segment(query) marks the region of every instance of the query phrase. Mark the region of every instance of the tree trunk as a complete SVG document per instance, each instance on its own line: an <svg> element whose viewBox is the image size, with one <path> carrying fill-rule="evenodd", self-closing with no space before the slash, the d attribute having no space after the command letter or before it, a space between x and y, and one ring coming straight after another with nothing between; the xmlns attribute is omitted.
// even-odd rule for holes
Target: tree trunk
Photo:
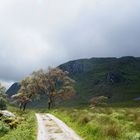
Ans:
<svg viewBox="0 0 140 140"><path fill-rule="evenodd" d="M19 107L20 109L21 111L22 109L23 103L20 103Z"/></svg>
<svg viewBox="0 0 140 140"><path fill-rule="evenodd" d="M52 105L52 101L51 97L49 97L48 102L48 109L50 110Z"/></svg>
<svg viewBox="0 0 140 140"><path fill-rule="evenodd" d="M51 104L52 103L48 102L48 107L49 111L51 108Z"/></svg>
<svg viewBox="0 0 140 140"><path fill-rule="evenodd" d="M23 107L23 111L25 111L27 103L24 103Z"/></svg>

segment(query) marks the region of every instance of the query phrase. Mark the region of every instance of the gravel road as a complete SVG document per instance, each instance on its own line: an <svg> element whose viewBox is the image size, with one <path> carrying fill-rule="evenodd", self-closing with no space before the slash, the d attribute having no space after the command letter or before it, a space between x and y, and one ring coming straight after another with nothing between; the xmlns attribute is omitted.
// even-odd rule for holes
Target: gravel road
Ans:
<svg viewBox="0 0 140 140"><path fill-rule="evenodd" d="M38 123L38 135L37 140L82 140L76 133L63 122L54 116L50 114L36 114L37 119Z"/></svg>

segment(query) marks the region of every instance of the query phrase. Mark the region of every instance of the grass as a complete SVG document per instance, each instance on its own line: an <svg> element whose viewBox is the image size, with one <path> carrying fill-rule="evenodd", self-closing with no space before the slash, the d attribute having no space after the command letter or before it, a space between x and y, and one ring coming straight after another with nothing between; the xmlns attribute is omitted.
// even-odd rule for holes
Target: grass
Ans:
<svg viewBox="0 0 140 140"><path fill-rule="evenodd" d="M17 128L13 129L11 129L4 135L0 137L0 140L36 140L37 131L37 127L36 123L37 123L35 118L35 114L34 111L28 110L24 112L23 111L19 111L18 109L13 107L10 107L7 109L15 114L17 115L15 116L22 118L22 121L18 124Z"/></svg>
<svg viewBox="0 0 140 140"><path fill-rule="evenodd" d="M49 112L53 114L57 117L59 118L72 128L85 140L140 140L140 109L135 107L131 108L121 107L101 107L91 108L87 107L85 108L62 108L54 109L50 111ZM9 129L8 127L4 126L3 130L5 133L5 135L0 136L0 140L35 140L36 138L37 132L37 128L35 116L35 111L31 110L26 110L28 111L23 112L18 109L13 107L10 107L7 109L14 113L18 117L22 118L22 120L15 129ZM39 110L36 109L36 112L40 112L44 113L49 111L45 109ZM0 124L2 127L3 125L4 124Z"/></svg>
<svg viewBox="0 0 140 140"><path fill-rule="evenodd" d="M87 109L68 109L64 108L52 110L51 113L53 114L62 120L71 127L82 137L86 140L140 140L140 109L138 108L121 108L101 107L97 107L99 108Z"/></svg>

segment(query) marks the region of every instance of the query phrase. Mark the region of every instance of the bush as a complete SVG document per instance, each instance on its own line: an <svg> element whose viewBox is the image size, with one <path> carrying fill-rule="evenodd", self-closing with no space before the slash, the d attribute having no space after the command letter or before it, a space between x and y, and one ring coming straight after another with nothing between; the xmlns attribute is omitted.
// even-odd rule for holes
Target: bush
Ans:
<svg viewBox="0 0 140 140"><path fill-rule="evenodd" d="M2 122L0 122L0 135L4 135L6 133L10 130L9 126L5 124Z"/></svg>
<svg viewBox="0 0 140 140"><path fill-rule="evenodd" d="M103 96L99 96L97 97L93 97L90 101L91 106L102 106L106 105L106 104L108 97Z"/></svg>
<svg viewBox="0 0 140 140"><path fill-rule="evenodd" d="M6 104L6 100L2 97L0 97L0 110L5 110L7 108Z"/></svg>

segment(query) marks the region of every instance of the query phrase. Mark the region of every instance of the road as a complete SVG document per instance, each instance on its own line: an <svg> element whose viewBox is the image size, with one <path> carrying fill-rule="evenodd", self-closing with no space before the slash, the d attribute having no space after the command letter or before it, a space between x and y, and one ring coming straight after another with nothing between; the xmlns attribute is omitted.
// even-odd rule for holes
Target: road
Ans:
<svg viewBox="0 0 140 140"><path fill-rule="evenodd" d="M37 140L82 140L76 133L63 122L54 116L50 114L36 114L37 119L38 123L38 133Z"/></svg>

